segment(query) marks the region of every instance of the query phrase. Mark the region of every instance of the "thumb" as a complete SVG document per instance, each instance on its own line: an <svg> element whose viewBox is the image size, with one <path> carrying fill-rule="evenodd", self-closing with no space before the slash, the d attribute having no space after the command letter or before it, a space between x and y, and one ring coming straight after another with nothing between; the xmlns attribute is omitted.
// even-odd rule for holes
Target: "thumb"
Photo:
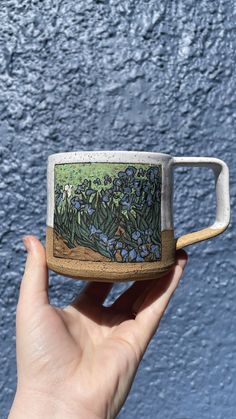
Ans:
<svg viewBox="0 0 236 419"><path fill-rule="evenodd" d="M49 304L48 295L48 270L46 260L45 248L37 238L37 237L31 235L23 236L23 242L27 251L27 257L23 277L21 282L19 295L19 299L18 303L22 304L21 303L35 306L36 305Z"/></svg>

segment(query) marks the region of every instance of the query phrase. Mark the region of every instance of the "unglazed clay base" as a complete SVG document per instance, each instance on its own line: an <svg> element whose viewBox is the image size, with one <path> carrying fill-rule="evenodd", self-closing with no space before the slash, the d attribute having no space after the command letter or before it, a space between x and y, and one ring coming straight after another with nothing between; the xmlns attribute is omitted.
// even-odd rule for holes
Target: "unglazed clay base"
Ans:
<svg viewBox="0 0 236 419"><path fill-rule="evenodd" d="M161 232L162 250L162 260L156 262L134 263L122 263L109 261L91 261L72 259L74 253L78 254L82 253L83 257L86 257L86 251L84 248L78 249L68 249L65 243L63 248L63 240L55 234L53 228L46 226L46 250L47 264L50 269L62 275L79 279L87 279L106 282L113 282L139 280L159 278L172 268L175 262L175 242L173 230L166 230ZM56 250L59 242L60 244L60 253L62 250L64 257L55 257L53 254L54 244Z"/></svg>

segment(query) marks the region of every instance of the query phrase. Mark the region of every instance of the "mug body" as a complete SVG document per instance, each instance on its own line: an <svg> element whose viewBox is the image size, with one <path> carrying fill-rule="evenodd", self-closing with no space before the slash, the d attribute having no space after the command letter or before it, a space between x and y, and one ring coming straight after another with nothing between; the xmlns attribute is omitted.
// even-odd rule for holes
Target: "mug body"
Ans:
<svg viewBox="0 0 236 419"><path fill-rule="evenodd" d="M48 157L47 178L47 215L46 238L46 253L48 267L59 274L80 279L103 281L119 281L153 279L163 275L174 265L176 242L174 238L172 212L172 190L173 186L172 173L172 157L166 154L151 152L121 151L83 151L52 154Z"/></svg>

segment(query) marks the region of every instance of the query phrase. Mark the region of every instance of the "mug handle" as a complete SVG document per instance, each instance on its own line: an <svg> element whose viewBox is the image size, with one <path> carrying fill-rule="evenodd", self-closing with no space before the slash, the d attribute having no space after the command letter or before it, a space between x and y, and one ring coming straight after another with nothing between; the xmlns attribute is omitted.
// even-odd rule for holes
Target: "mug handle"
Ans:
<svg viewBox="0 0 236 419"><path fill-rule="evenodd" d="M210 226L201 230L186 234L176 239L176 248L177 250L189 245L205 240L218 235L224 231L228 227L230 219L230 207L229 184L229 169L225 162L217 158L199 157L173 157L173 162L174 166L192 166L212 168L215 176L216 200L216 215L215 222Z"/></svg>

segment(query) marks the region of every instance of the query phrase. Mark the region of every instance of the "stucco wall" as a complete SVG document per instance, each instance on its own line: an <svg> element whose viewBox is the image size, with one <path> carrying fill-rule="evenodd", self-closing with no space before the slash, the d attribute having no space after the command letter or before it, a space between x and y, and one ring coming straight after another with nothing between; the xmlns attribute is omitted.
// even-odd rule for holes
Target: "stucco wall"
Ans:
<svg viewBox="0 0 236 419"><path fill-rule="evenodd" d="M235 143L236 99L235 88L236 8L234 0L162 0L103 0L43 0L2 0L0 6L0 155L1 172L0 185L0 252L1 264L0 287L0 337L1 357L0 380L0 418L6 417L13 398L16 382L15 349L15 309L25 258L21 237L25 234L36 234L45 244L46 206L46 175L47 155L56 152L78 150L109 149L160 151L176 155L220 157L226 161L231 171L231 195L232 209L235 203ZM235 322L236 306L234 234L231 226L224 235L188 248L189 263L178 289L144 357L127 401L118 418L215 419L235 418L235 399L236 389ZM210 224L214 217L214 182L211 173L207 170L185 168L176 170L174 199L176 235ZM54 304L63 305L71 300L84 283L50 273L50 297ZM125 287L121 285L113 288L110 301Z"/></svg>

